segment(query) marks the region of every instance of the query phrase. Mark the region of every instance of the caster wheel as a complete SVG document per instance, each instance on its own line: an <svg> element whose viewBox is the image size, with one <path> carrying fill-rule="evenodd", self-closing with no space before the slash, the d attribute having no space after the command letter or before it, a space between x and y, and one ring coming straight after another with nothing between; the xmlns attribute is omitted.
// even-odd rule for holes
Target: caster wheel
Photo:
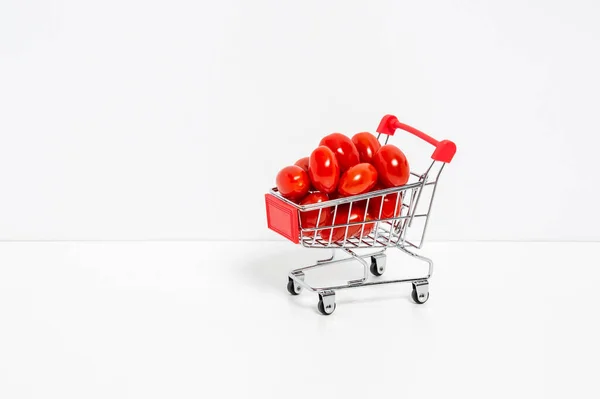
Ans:
<svg viewBox="0 0 600 399"><path fill-rule="evenodd" d="M379 254L377 255L371 256L371 260L370 271L373 275L378 277L383 275L385 271L386 259L386 255L384 254Z"/></svg>
<svg viewBox="0 0 600 399"><path fill-rule="evenodd" d="M383 273L383 271L380 272L378 269L377 263L372 257L372 260L370 268L370 272L375 276L381 276Z"/></svg>
<svg viewBox="0 0 600 399"><path fill-rule="evenodd" d="M288 278L287 288L288 292L292 295L299 295L301 292L302 288L300 285L296 285L292 279L290 278Z"/></svg>
<svg viewBox="0 0 600 399"><path fill-rule="evenodd" d="M330 290L320 291L319 296L318 309L321 314L326 315L331 315L335 311L336 307L335 298L335 292Z"/></svg>
<svg viewBox="0 0 600 399"><path fill-rule="evenodd" d="M318 305L318 309L321 314L326 315L330 315L334 312L336 308L336 304L334 303L330 309L325 309L324 302L321 300L319 300Z"/></svg>
<svg viewBox="0 0 600 399"><path fill-rule="evenodd" d="M416 289L413 287L411 296L412 296L413 301L418 304L423 304L428 300L429 296L429 292L428 292L425 294L423 294L424 296L419 297Z"/></svg>

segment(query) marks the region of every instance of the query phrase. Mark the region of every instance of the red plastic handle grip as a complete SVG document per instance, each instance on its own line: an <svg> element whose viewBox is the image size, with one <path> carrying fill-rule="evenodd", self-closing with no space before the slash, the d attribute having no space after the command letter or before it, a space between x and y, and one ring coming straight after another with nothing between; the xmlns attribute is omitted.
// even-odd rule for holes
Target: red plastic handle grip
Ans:
<svg viewBox="0 0 600 399"><path fill-rule="evenodd" d="M446 140L439 141L435 139L423 132L410 126L400 122L394 115L385 115L382 119L377 129L378 133L390 135L394 135L396 129L402 129L418 137L436 147L431 157L433 159L441 162L450 163L456 152L456 145L452 141Z"/></svg>

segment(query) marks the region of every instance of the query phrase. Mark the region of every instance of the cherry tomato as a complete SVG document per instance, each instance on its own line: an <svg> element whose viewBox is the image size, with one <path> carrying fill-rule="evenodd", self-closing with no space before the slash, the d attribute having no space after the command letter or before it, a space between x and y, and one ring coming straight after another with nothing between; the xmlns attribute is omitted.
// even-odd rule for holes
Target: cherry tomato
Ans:
<svg viewBox="0 0 600 399"><path fill-rule="evenodd" d="M319 191L329 194L335 192L339 181L340 171L335 155L332 150L325 146L320 146L312 152L309 158L309 171L308 173L313 186Z"/></svg>
<svg viewBox="0 0 600 399"><path fill-rule="evenodd" d="M335 219L333 225L337 225L351 223L356 223L364 221L367 216L364 204L354 203L350 211L350 204L343 204L338 206L337 212L335 212ZM332 242L341 241L343 240L345 235L348 238L354 237L360 234L363 225L348 226L347 234L346 232L346 226L342 227L338 227L331 229L325 229L321 230L321 236L325 241L329 241L330 237ZM369 227L370 224L365 226L365 232Z"/></svg>
<svg viewBox="0 0 600 399"><path fill-rule="evenodd" d="M381 147L374 157L372 162L377 170L380 182L386 187L394 187L401 186L407 183L410 174L410 170L408 162L404 154L400 149L393 145L388 144Z"/></svg>
<svg viewBox="0 0 600 399"><path fill-rule="evenodd" d="M305 157L296 161L295 165L299 166L303 169L308 173L309 165L309 157ZM312 185L312 181L309 190L310 191L314 191L314 187Z"/></svg>
<svg viewBox="0 0 600 399"><path fill-rule="evenodd" d="M377 151L380 149L381 145L377 139L374 135L368 132L362 132L356 134L352 137L352 141L357 149L360 158L360 162L367 163L372 163L372 160Z"/></svg>
<svg viewBox="0 0 600 399"><path fill-rule="evenodd" d="M340 133L332 133L322 139L319 145L328 147L335 153L340 169L342 173L360 162L359 153L352 141L346 136Z"/></svg>
<svg viewBox="0 0 600 399"><path fill-rule="evenodd" d="M276 181L276 186L283 197L296 202L300 200L308 193L310 186L310 181L308 175L301 167L294 165L285 167L277 174Z"/></svg>
<svg viewBox="0 0 600 399"><path fill-rule="evenodd" d="M365 163L360 163L350 168L341 176L337 191L343 196L350 196L365 193L371 190L376 185L378 177L377 170L371 164Z"/></svg>
<svg viewBox="0 0 600 399"><path fill-rule="evenodd" d="M402 195L398 192L393 194L387 194L383 199L383 207L382 204L382 196L379 196L369 199L368 211L369 215L374 219L386 219L400 216L402 204ZM379 182L373 189L372 191L376 191L384 189L384 188ZM397 212L393 212L395 208Z"/></svg>
<svg viewBox="0 0 600 399"><path fill-rule="evenodd" d="M299 166L303 169L308 173L309 161L309 157L304 157L295 162L295 165Z"/></svg>
<svg viewBox="0 0 600 399"><path fill-rule="evenodd" d="M359 231L355 234L355 238L361 236L361 229L362 229L362 237L365 237L369 235L373 230L376 224L374 223L368 223L364 225L364 229L360 228ZM367 210L367 215L365 219L365 221L370 221L374 219L371 216Z"/></svg>
<svg viewBox="0 0 600 399"><path fill-rule="evenodd" d="M300 213L301 228L303 229L327 226L331 225L332 215L332 208L325 208L320 211L316 210L301 212ZM306 205L328 201L329 197L326 193L314 192L307 195L300 203L300 205ZM312 236L313 232L308 233ZM317 219L318 221L318 227L317 224ZM319 212L321 213L319 217Z"/></svg>

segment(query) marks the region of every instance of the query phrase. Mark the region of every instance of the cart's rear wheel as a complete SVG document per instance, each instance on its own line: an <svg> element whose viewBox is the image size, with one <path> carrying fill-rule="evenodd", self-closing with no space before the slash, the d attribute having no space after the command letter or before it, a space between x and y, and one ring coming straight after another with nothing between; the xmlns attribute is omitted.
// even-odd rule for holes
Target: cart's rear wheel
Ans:
<svg viewBox="0 0 600 399"><path fill-rule="evenodd" d="M288 278L288 282L287 287L288 292L292 295L298 295L301 293L302 287L299 285L295 284L295 283L292 278Z"/></svg>
<svg viewBox="0 0 600 399"><path fill-rule="evenodd" d="M386 260L386 255L383 253L371 256L371 260L370 271L374 276L381 276L385 272Z"/></svg>
<svg viewBox="0 0 600 399"><path fill-rule="evenodd" d="M381 273L378 269L376 261L372 260L370 268L370 272L375 276L380 276L383 274L383 270Z"/></svg>
<svg viewBox="0 0 600 399"><path fill-rule="evenodd" d="M422 298L418 298L416 290L413 289L411 295L414 302L418 304L422 304L426 302L427 301L429 297L429 293L427 293L424 299Z"/></svg>

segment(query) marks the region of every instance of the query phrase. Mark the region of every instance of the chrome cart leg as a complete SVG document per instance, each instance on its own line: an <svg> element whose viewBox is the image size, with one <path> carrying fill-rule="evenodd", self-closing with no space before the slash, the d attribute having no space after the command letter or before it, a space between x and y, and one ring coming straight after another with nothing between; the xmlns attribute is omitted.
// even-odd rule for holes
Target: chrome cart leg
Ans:
<svg viewBox="0 0 600 399"><path fill-rule="evenodd" d="M288 292L292 295L297 295L301 294L302 286L297 283L290 277L288 277L288 281L287 288ZM298 272L293 273L296 278L302 281L304 281L305 277L304 272L300 271Z"/></svg>
<svg viewBox="0 0 600 399"><path fill-rule="evenodd" d="M403 247L399 246L398 245L398 249L399 249L403 252L411 256L427 263L429 267L428 271L428 275L423 279L430 279L433 273L433 261L430 259L426 257L422 256L410 251Z"/></svg>
<svg viewBox="0 0 600 399"><path fill-rule="evenodd" d="M350 255L356 260L363 265L363 278L359 279L353 280L348 281L348 285L360 285L364 283L368 280L370 264L362 257L358 255L354 252L351 250L346 248L342 248L342 250Z"/></svg>
<svg viewBox="0 0 600 399"><path fill-rule="evenodd" d="M386 264L386 255L385 253L382 253L371 256L371 262L370 269L371 273L375 276L381 276L385 272Z"/></svg>
<svg viewBox="0 0 600 399"><path fill-rule="evenodd" d="M328 258L317 260L318 265L320 263L326 263L332 261L335 257L335 249L332 248L331 251L331 256Z"/></svg>
<svg viewBox="0 0 600 399"><path fill-rule="evenodd" d="M324 315L331 315L334 311L336 307L335 298L335 292L332 290L325 290L318 292L319 297L318 308L319 312Z"/></svg>
<svg viewBox="0 0 600 399"><path fill-rule="evenodd" d="M427 276L421 279L414 280L412 283L413 288L411 296L414 302L418 304L423 304L428 300L429 296L429 286L428 279L430 279L433 273L433 261L426 257L422 256L410 251L403 247L397 247L402 251L407 254L411 256L427 263L429 267Z"/></svg>
<svg viewBox="0 0 600 399"><path fill-rule="evenodd" d="M412 291L412 298L415 303L419 304L423 304L428 300L429 296L429 284L427 280L419 280L412 283L413 288Z"/></svg>

